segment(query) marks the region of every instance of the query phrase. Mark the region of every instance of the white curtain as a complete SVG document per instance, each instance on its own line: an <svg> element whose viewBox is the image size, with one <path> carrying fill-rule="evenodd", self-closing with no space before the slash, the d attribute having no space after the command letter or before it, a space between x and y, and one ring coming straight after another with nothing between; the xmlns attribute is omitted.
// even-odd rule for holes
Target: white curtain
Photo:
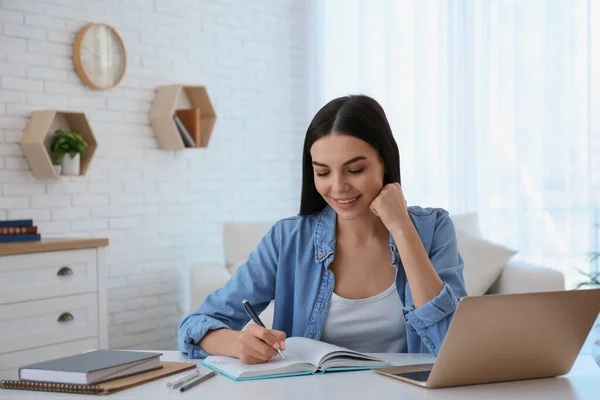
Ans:
<svg viewBox="0 0 600 400"><path fill-rule="evenodd" d="M580 279L575 268L590 269L585 254L596 246L594 227L594 184L598 179L593 172L593 126L591 95L592 76L590 39L593 14L586 0L312 0L311 37L312 45L310 114L335 97L351 93L362 93L375 97L385 109L400 148L403 189L410 204L444 207L452 213L478 211L483 232L491 239L518 250L518 259L560 269L566 274L568 287Z"/></svg>

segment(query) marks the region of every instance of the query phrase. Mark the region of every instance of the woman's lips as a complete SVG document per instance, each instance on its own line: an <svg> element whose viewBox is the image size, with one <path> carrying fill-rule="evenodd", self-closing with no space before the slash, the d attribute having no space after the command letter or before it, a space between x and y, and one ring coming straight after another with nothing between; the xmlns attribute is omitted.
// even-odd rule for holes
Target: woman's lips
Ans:
<svg viewBox="0 0 600 400"><path fill-rule="evenodd" d="M356 204L358 199L362 196L360 195L354 197L338 198L331 197L333 201L334 201L336 205L342 208L350 208Z"/></svg>

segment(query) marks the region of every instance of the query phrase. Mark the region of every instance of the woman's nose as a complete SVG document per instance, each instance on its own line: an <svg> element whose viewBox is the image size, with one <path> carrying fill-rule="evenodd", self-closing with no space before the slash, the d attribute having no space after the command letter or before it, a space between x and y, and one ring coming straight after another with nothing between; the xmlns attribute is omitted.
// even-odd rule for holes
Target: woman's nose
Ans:
<svg viewBox="0 0 600 400"><path fill-rule="evenodd" d="M346 192L349 188L350 185L348 183L344 176L338 175L334 177L333 188L334 193L338 194Z"/></svg>

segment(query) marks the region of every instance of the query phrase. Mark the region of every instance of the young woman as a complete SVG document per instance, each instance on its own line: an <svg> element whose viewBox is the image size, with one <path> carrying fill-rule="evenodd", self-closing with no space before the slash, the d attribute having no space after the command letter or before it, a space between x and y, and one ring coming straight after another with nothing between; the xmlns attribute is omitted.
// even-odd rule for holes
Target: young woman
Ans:
<svg viewBox="0 0 600 400"><path fill-rule="evenodd" d="M285 337L302 336L365 352L430 352L437 355L459 301L466 294L463 277L463 261L458 252L454 227L447 212L438 208L407 207L400 183L400 164L398 148L383 109L374 99L363 95L338 98L328 103L316 114L307 131L304 146L300 214L275 223L246 261L224 287L209 295L196 311L187 316L179 326L179 348L191 358L203 358L210 354L236 357L246 363L262 363L277 355L276 349L285 349ZM247 298L259 314L274 299L274 329L266 329L253 324L240 331L249 319L241 302Z"/></svg>

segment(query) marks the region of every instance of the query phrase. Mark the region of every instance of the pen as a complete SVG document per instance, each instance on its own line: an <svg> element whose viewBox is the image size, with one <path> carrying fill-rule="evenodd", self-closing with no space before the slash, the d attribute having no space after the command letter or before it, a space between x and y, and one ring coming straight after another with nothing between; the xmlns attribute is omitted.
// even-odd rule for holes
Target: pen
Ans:
<svg viewBox="0 0 600 400"><path fill-rule="evenodd" d="M178 388L188 381L198 376L200 371L196 370L186 374L186 375L167 383L167 387L169 388L176 389Z"/></svg>
<svg viewBox="0 0 600 400"><path fill-rule="evenodd" d="M214 370L202 376L195 378L191 381L187 382L180 388L180 392L184 392L205 381L209 379L217 374L218 373Z"/></svg>
<svg viewBox="0 0 600 400"><path fill-rule="evenodd" d="M266 328L247 299L243 299L243 305L245 310L252 320L258 325L264 328ZM280 349L275 349L284 360L286 359Z"/></svg>

